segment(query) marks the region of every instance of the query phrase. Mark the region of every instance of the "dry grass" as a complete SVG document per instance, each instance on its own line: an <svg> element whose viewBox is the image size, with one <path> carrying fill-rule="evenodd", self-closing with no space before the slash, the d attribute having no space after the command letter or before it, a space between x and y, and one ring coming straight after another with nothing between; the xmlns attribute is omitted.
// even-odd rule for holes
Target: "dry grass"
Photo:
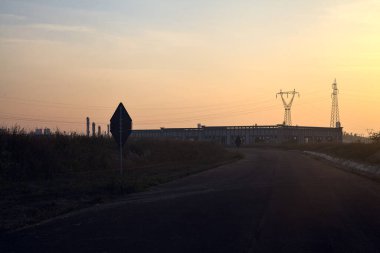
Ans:
<svg viewBox="0 0 380 253"><path fill-rule="evenodd" d="M291 149L305 150L318 152L345 159L355 161L362 163L373 165L380 165L380 143L373 143L369 144L359 143L352 143L348 144L323 144L303 145L299 145L285 146L286 148Z"/></svg>
<svg viewBox="0 0 380 253"><path fill-rule="evenodd" d="M81 136L68 136L57 133L51 136L34 136L28 135L18 129L14 130L0 129L0 232L38 222L70 211L119 198L127 194L144 190L152 186L217 166L218 164L240 158L239 154L230 152L216 144L204 142L191 142L168 140L129 140L124 150L125 168L122 177L119 172L119 155L117 147L113 140L109 138L89 138Z"/></svg>

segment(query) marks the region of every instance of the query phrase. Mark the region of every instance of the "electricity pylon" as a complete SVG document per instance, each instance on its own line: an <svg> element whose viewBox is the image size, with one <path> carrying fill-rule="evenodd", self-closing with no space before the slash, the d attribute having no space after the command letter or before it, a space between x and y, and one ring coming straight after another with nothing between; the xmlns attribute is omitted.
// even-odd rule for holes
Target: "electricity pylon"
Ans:
<svg viewBox="0 0 380 253"><path fill-rule="evenodd" d="M339 127L340 127L339 111L338 102L338 95L339 91L337 87L336 79L335 79L333 84L332 85L333 92L331 96L332 98L332 107L331 114L330 127L334 128Z"/></svg>
<svg viewBox="0 0 380 253"><path fill-rule="evenodd" d="M300 93L295 91L295 89L292 91L283 92L281 89L280 92L276 94L276 99L278 95L280 95L285 109L284 122L283 121L284 125L292 126L291 114L291 110L292 104L294 100L295 95L298 95L299 98L300 94ZM287 98L291 97L289 101L288 102L285 100L284 96L285 94Z"/></svg>

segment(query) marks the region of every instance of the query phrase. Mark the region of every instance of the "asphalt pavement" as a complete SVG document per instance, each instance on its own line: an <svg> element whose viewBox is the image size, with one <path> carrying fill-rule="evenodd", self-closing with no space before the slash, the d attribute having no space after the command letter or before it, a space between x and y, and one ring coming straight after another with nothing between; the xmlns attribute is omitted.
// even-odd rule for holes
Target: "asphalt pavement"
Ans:
<svg viewBox="0 0 380 253"><path fill-rule="evenodd" d="M101 205L54 219L39 225L6 234L1 237L0 252L163 252L167 253L174 252L312 252L380 252L380 182L341 170L326 162L311 158L297 151L287 151L268 149L241 149L246 154L244 159L154 188L147 192L131 195L116 203Z"/></svg>

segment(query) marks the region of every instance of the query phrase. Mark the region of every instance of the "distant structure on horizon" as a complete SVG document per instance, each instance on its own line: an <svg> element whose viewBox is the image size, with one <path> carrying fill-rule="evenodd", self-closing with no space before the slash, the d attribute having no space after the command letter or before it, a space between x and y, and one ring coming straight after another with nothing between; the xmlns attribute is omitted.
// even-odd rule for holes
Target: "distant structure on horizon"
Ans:
<svg viewBox="0 0 380 253"><path fill-rule="evenodd" d="M337 83L335 78L333 85L332 83L332 87L333 90L332 95L332 106L330 123L330 127L335 128L340 128L341 126L340 120L339 117L339 112L338 99L338 95L339 91L337 87Z"/></svg>
<svg viewBox="0 0 380 253"><path fill-rule="evenodd" d="M46 128L42 129L43 128L38 128L33 132L31 132L35 135L39 135L37 136L44 135L51 135L51 131L50 128Z"/></svg>
<svg viewBox="0 0 380 253"><path fill-rule="evenodd" d="M297 93L295 89L292 91L283 92L281 89L280 92L276 94L276 99L278 95L280 95L284 106L285 111L283 124L287 126L291 126L292 125L291 112L292 103L293 103L295 95L299 94L298 95L299 98L300 94L298 91ZM285 98L284 99L285 94L288 99L289 95L290 95L291 98L290 101L287 102Z"/></svg>
<svg viewBox="0 0 380 253"><path fill-rule="evenodd" d="M97 136L99 137L104 135L105 136L110 136L110 126L108 123L107 127L107 130L102 133L102 129L100 125L97 126L97 129L96 127L96 123L94 122L90 123L90 118L88 117L86 117L86 127L85 132L86 136L88 137L92 136L93 137Z"/></svg>
<svg viewBox="0 0 380 253"><path fill-rule="evenodd" d="M88 138L90 135L90 119L88 116L86 119L86 134Z"/></svg>
<svg viewBox="0 0 380 253"><path fill-rule="evenodd" d="M285 111L283 124L262 126L256 124L249 126L215 126L207 127L198 123L196 128L167 128L139 130L132 130L132 137L137 138L151 138L155 139L159 138L198 141L210 141L222 144L228 146L234 145L234 141L237 138L241 139L243 145L250 145L259 143L264 144L273 144L292 143L296 144L319 143L342 143L343 139L343 131L339 120L338 97L338 91L336 81L333 84L333 91L332 95L333 101L333 107L331 117L331 127L299 126L292 126L291 109L294 99L296 95L301 96L296 90L283 92L282 89L276 96L281 96Z"/></svg>
<svg viewBox="0 0 380 253"><path fill-rule="evenodd" d="M281 124L280 125L264 126L253 125L249 126L203 126L195 128L166 128L146 130L132 130L132 137L137 138L170 139L200 141L209 141L228 146L234 145L235 141L238 136L241 140L243 145L259 144L271 144L292 143L296 144L319 143L342 143L342 128L319 127L299 126L288 126Z"/></svg>
<svg viewBox="0 0 380 253"><path fill-rule="evenodd" d="M44 128L44 135L51 135L51 130L48 128Z"/></svg>
<svg viewBox="0 0 380 253"><path fill-rule="evenodd" d="M96 125L94 121L92 124L92 136L95 137L96 136L96 132L95 131Z"/></svg>

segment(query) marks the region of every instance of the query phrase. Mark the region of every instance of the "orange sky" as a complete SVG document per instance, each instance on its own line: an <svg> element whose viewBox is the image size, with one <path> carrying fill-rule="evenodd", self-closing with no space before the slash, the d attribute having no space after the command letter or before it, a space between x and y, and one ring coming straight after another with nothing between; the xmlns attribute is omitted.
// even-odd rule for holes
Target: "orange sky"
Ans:
<svg viewBox="0 0 380 253"><path fill-rule="evenodd" d="M330 121L332 82L337 78L341 121L345 131L366 134L368 129L380 130L380 119L378 111L380 98L380 1L368 0L352 1L237 1L233 4L229 1L167 1L106 1L47 1L0 1L0 119L3 126L19 125L28 129L39 127L58 128L62 130L84 132L86 116L105 127L118 103L123 102L133 119L135 129L167 127L195 127L198 122L207 125L270 125L282 123L284 111L281 100L274 95L281 90L298 90L302 95L295 99L292 111L293 125L329 126Z"/></svg>

